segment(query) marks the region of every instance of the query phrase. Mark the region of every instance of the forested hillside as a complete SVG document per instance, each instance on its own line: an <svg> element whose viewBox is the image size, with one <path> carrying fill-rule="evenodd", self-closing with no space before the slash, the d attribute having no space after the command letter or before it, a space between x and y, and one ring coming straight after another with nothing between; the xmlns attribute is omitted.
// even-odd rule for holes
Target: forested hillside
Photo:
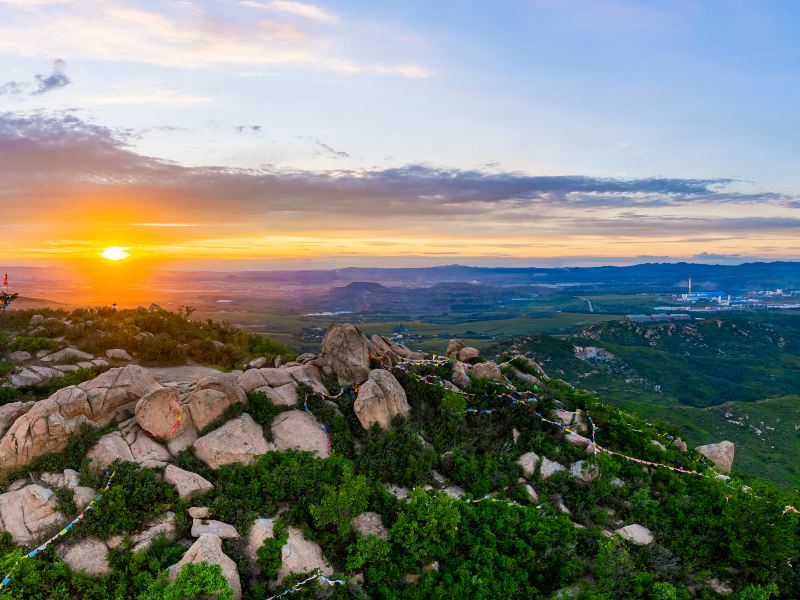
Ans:
<svg viewBox="0 0 800 600"><path fill-rule="evenodd" d="M744 317L717 317L697 320L648 323L617 321L585 327L578 335L558 337L531 335L495 345L486 354L524 353L541 362L552 374L648 419L662 419L679 424L685 436L697 444L724 437L738 443L741 469L767 477L788 487L800 489L800 466L795 458L800 452L800 320L790 315L767 314Z"/></svg>
<svg viewBox="0 0 800 600"><path fill-rule="evenodd" d="M197 380L159 383L139 364L113 368L98 377L15 411L0 439L0 518L5 532L0 540L0 564L7 571L0 598L182 599L217 590L225 597L265 600L287 591L291 598L578 598L582 600L728 598L750 600L800 598L799 498L766 482L739 472L733 445L721 443L694 452L681 442L677 426L650 424L545 374L536 363L520 355L497 365L453 341L449 358L429 358L379 336L366 337L352 325L340 325L326 333L320 354L305 354L279 368L250 367Z"/></svg>

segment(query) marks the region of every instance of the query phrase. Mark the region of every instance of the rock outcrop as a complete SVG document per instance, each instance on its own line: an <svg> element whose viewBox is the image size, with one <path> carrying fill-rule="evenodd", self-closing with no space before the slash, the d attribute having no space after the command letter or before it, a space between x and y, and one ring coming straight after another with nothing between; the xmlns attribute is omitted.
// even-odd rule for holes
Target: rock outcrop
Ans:
<svg viewBox="0 0 800 600"><path fill-rule="evenodd" d="M108 557L109 547L103 542L94 538L87 538L77 543L64 547L59 550L62 559L73 571L77 571L92 576L106 575L111 573L111 568L108 562Z"/></svg>
<svg viewBox="0 0 800 600"><path fill-rule="evenodd" d="M168 483L172 484L177 490L179 498L183 500L201 496L209 492L214 488L213 484L198 474L185 470L173 465L169 465L165 468L164 475L164 480Z"/></svg>
<svg viewBox="0 0 800 600"><path fill-rule="evenodd" d="M325 559L319 545L304 538L302 531L293 527L288 527L288 539L282 550L282 563L278 573L278 582L282 581L287 575L313 572L319 569L323 575L330 576L334 571Z"/></svg>
<svg viewBox="0 0 800 600"><path fill-rule="evenodd" d="M179 390L173 386L168 388L157 388L142 397L137 403L135 409L135 415L137 423L145 432L158 439L167 440L182 434L192 425L187 417L187 409L181 404Z"/></svg>
<svg viewBox="0 0 800 600"><path fill-rule="evenodd" d="M370 360L367 339L355 325L349 324L338 324L330 328L323 338L321 345L321 357L332 369L340 385L347 386L363 382L368 377L370 370Z"/></svg>
<svg viewBox="0 0 800 600"><path fill-rule="evenodd" d="M328 435L312 415L306 412L298 410L281 412L274 420L271 427L275 448L280 451L295 449L312 452L322 458L327 458L330 452Z"/></svg>
<svg viewBox="0 0 800 600"><path fill-rule="evenodd" d="M362 426L367 430L373 423L377 423L383 428L388 428L395 416L407 416L411 411L403 388L392 374L385 370L377 369L370 372L368 380L361 386L354 404L354 411Z"/></svg>
<svg viewBox="0 0 800 600"><path fill-rule="evenodd" d="M615 533L627 541L638 546L645 546L651 544L654 538L652 532L648 529L638 524L631 524L616 530Z"/></svg>
<svg viewBox="0 0 800 600"><path fill-rule="evenodd" d="M264 436L261 426L256 423L249 414L245 413L229 421L219 428L196 440L193 445L196 456L210 467L216 469L225 464L240 463L249 465L254 463L258 457L275 447L268 444Z"/></svg>
<svg viewBox="0 0 800 600"><path fill-rule="evenodd" d="M13 402L0 406L0 438L4 435L15 421L20 417L28 412L34 405L36 401L30 401L26 402Z"/></svg>
<svg viewBox="0 0 800 600"><path fill-rule="evenodd" d="M65 517L56 510L56 497L52 490L37 484L31 484L17 490L0 494L0 524L3 530L8 532L16 543L20 545L29 545L50 530L60 525Z"/></svg>
<svg viewBox="0 0 800 600"><path fill-rule="evenodd" d="M274 518L257 518L253 523L248 533L245 549L245 554L250 562L251 566L255 567L257 559L257 551L263 544L266 539L274 537Z"/></svg>
<svg viewBox="0 0 800 600"><path fill-rule="evenodd" d="M516 461L522 468L524 476L529 479L532 478L539 463L539 456L533 452L528 452L524 454Z"/></svg>
<svg viewBox="0 0 800 600"><path fill-rule="evenodd" d="M206 534L212 534L222 539L235 539L240 537L234 526L220 521L214 520L194 518L191 530L192 537L198 538Z"/></svg>
<svg viewBox="0 0 800 600"><path fill-rule="evenodd" d="M556 473L565 470L565 467L559 463L551 460L547 458L543 458L541 463L540 472L542 478L546 479L550 477Z"/></svg>
<svg viewBox="0 0 800 600"><path fill-rule="evenodd" d="M170 578L174 579L185 564L205 562L211 565L220 565L223 575L234 592L233 600L241 600L241 582L235 562L222 551L222 539L212 534L203 534L186 552L179 562L169 568Z"/></svg>
<svg viewBox="0 0 800 600"><path fill-rule="evenodd" d="M0 473L9 471L23 465L44 454L58 452L65 448L69 436L85 424L100 427L107 425L120 413L132 410L136 403L141 397L160 386L146 369L135 365L129 365L123 368L112 369L89 381L59 390L47 399L36 402L28 411L17 419L0 440Z"/></svg>
<svg viewBox="0 0 800 600"><path fill-rule="evenodd" d="M726 440L720 442L697 447L695 450L705 456L714 463L714 465L724 473L730 473L734 458L735 446L732 442Z"/></svg>
<svg viewBox="0 0 800 600"><path fill-rule="evenodd" d="M66 348L47 355L41 358L42 362L57 363L65 363L81 361L90 361L95 358L93 355L73 348Z"/></svg>

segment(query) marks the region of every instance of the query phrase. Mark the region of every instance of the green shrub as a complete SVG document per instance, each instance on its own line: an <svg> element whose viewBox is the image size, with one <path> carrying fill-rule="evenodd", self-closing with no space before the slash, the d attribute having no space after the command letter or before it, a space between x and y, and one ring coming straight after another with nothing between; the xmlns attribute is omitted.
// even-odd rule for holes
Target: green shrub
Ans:
<svg viewBox="0 0 800 600"><path fill-rule="evenodd" d="M421 443L418 436L406 420L396 419L390 429L385 430L374 424L368 431L362 448L355 460L357 472L363 473L371 479L406 486L412 486L425 482L435 462L435 453Z"/></svg>
<svg viewBox="0 0 800 600"><path fill-rule="evenodd" d="M233 596L233 592L224 576L219 565L210 565L204 561L200 563L191 563L184 565L172 583L167 583L167 577L163 575L144 592L138 596L136 600L185 600L191 598L203 597L207 594L213 594L216 600L230 600Z"/></svg>
<svg viewBox="0 0 800 600"><path fill-rule="evenodd" d="M260 571L260 576L268 580L276 580L282 563L282 549L288 538L288 531L286 525L282 518L276 518L273 524L273 537L265 539L263 543L256 552L257 558L256 563Z"/></svg>
<svg viewBox="0 0 800 600"><path fill-rule="evenodd" d="M166 508L177 500L177 494L173 486L160 479L152 469L139 467L136 463L122 462L113 467L114 476L109 489L103 489L106 482L102 474L82 477L81 483L101 490L91 518L85 525L84 532L105 539L123 533L131 532L165 512Z"/></svg>
<svg viewBox="0 0 800 600"><path fill-rule="evenodd" d="M13 351L23 351L28 352L33 355L40 350L57 350L61 345L55 340L43 337L17 336L11 343L9 348Z"/></svg>
<svg viewBox="0 0 800 600"><path fill-rule="evenodd" d="M186 349L167 334L158 334L150 337L143 337L139 342L139 351L140 357L143 363L152 365L171 364L182 364L186 362Z"/></svg>

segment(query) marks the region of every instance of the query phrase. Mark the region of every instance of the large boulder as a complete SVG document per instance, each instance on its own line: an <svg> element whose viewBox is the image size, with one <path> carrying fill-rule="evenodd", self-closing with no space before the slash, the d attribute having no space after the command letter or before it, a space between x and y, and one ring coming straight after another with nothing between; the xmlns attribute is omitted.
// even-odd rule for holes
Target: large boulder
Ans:
<svg viewBox="0 0 800 600"><path fill-rule="evenodd" d="M624 539L633 544L639 546L643 546L651 544L654 538L652 532L648 529L638 524L631 524L616 530L614 532Z"/></svg>
<svg viewBox="0 0 800 600"><path fill-rule="evenodd" d="M198 563L205 562L211 565L220 565L223 575L234 592L233 599L237 600L241 599L241 586L240 577L235 562L222 551L222 541L218 536L208 533L200 536L198 540L189 548L179 562L169 568L170 579L174 579L184 565L191 563Z"/></svg>
<svg viewBox="0 0 800 600"><path fill-rule="evenodd" d="M147 370L134 364L122 368L112 369L76 387L72 386L60 390L45 400L40 400L23 415L19 417L0 440L0 473L5 473L28 463L42 455L61 451L66 447L68 438L84 424L100 427L106 426L119 414L132 410L139 398L161 386Z"/></svg>
<svg viewBox="0 0 800 600"><path fill-rule="evenodd" d="M20 417L25 414L35 405L35 401L30 401L26 402L13 402L0 406L0 437L2 437L15 421Z"/></svg>
<svg viewBox="0 0 800 600"><path fill-rule="evenodd" d="M247 404L247 398L244 389L238 384L238 376L232 373L221 373L204 377L198 380L195 385L195 390L215 390L224 393L230 406L238 403Z"/></svg>
<svg viewBox="0 0 800 600"><path fill-rule="evenodd" d="M533 477L539 462L539 456L533 452L528 452L524 454L516 461L522 468L524 476L529 479Z"/></svg>
<svg viewBox="0 0 800 600"><path fill-rule="evenodd" d="M468 363L473 360L480 358L480 351L473 347L464 347L458 352L457 359L462 362Z"/></svg>
<svg viewBox="0 0 800 600"><path fill-rule="evenodd" d="M565 470L565 467L559 463L551 460L546 457L542 459L540 470L540 474L543 479L546 479L552 476L556 473Z"/></svg>
<svg viewBox="0 0 800 600"><path fill-rule="evenodd" d="M473 365L470 371L470 376L479 379L487 379L505 383L505 379L502 374L498 365L493 362L485 362Z"/></svg>
<svg viewBox="0 0 800 600"><path fill-rule="evenodd" d="M12 386L20 388L20 387L33 386L44 384L51 380L63 377L63 373L57 369L43 366L33 365L11 375L10 379Z"/></svg>
<svg viewBox="0 0 800 600"><path fill-rule="evenodd" d="M377 369L369 372L369 379L361 386L354 404L354 410L359 421L366 430L374 423L378 423L383 428L388 428L395 416L408 416L410 409L405 392L394 376L388 371Z"/></svg>
<svg viewBox="0 0 800 600"><path fill-rule="evenodd" d="M52 490L37 484L31 484L17 490L0 494L0 526L11 535L14 541L20 545L28 545L37 540L44 534L61 523L64 517L56 509L56 497Z"/></svg>
<svg viewBox="0 0 800 600"><path fill-rule="evenodd" d="M72 348L65 348L63 349L45 356L41 359L43 362L64 363L83 361L89 361L93 359L94 355Z"/></svg>
<svg viewBox="0 0 800 600"><path fill-rule="evenodd" d="M199 430L203 430L217 419L222 416L230 405L228 398L223 392L213 389L202 389L193 391L186 401L186 405L191 415L193 421L195 425Z"/></svg>
<svg viewBox="0 0 800 600"><path fill-rule="evenodd" d="M167 539L174 540L177 536L177 525L174 512L168 511L164 515L149 523L144 530L132 536L131 540L133 544L131 548L132 553L148 549L152 544L155 539L162 535Z"/></svg>
<svg viewBox="0 0 800 600"><path fill-rule="evenodd" d="M100 438L97 442L87 453L92 468L103 468L112 464L115 460L135 462L135 458L131 450L130 446L125 440L120 432L114 431Z"/></svg>
<svg viewBox="0 0 800 600"><path fill-rule="evenodd" d="M446 356L449 358L457 358L460 351L465 348L465 344L461 340L457 339L450 339L446 351Z"/></svg>
<svg viewBox="0 0 800 600"><path fill-rule="evenodd" d="M726 440L721 442L697 447L695 450L705 456L714 463L714 465L724 473L729 473L731 469L734 458L735 447L734 443Z"/></svg>
<svg viewBox="0 0 800 600"><path fill-rule="evenodd" d="M155 389L142 397L137 403L135 409L135 415L138 425L146 432L156 438L166 440L179 436L191 426L187 409L181 404L179 390L175 387Z"/></svg>
<svg viewBox="0 0 800 600"><path fill-rule="evenodd" d="M272 433L276 450L282 451L293 449L313 452L322 459L328 457L330 453L328 434L322 428L318 421L309 413L297 409L280 413L272 422Z"/></svg>
<svg viewBox="0 0 800 600"><path fill-rule="evenodd" d="M253 464L257 458L275 447L268 444L264 436L261 426L256 423L249 414L245 413L229 421L219 428L197 439L193 445L196 456L210 467L216 469L225 464L240 463L247 465Z"/></svg>
<svg viewBox="0 0 800 600"><path fill-rule="evenodd" d="M252 566L256 566L257 556L257 551L263 544L266 539L274 537L274 518L256 518L249 531L245 548L245 554Z"/></svg>
<svg viewBox="0 0 800 600"><path fill-rule="evenodd" d="M281 386L296 383L291 374L287 369L275 368L253 368L245 371L238 377L238 385L245 391L263 391L268 388Z"/></svg>
<svg viewBox="0 0 800 600"><path fill-rule="evenodd" d="M289 373L296 382L304 384L309 387L315 392L327 395L329 392L322 382L322 376L320 368L313 364L308 363L285 368L285 371Z"/></svg>
<svg viewBox="0 0 800 600"><path fill-rule="evenodd" d="M571 476L585 483L590 483L600 475L599 469L596 463L590 463L584 460L573 463L570 467L570 472Z"/></svg>
<svg viewBox="0 0 800 600"><path fill-rule="evenodd" d="M8 354L9 360L20 363L30 360L32 356L29 352L23 351L15 351Z"/></svg>
<svg viewBox="0 0 800 600"><path fill-rule="evenodd" d="M169 465L165 468L164 475L165 481L173 485L176 489L180 499L189 499L197 496L201 496L209 492L214 488L213 484L198 474L185 470L173 465Z"/></svg>
<svg viewBox="0 0 800 600"><path fill-rule="evenodd" d="M87 538L69 546L62 547L59 551L62 560L69 566L71 570L81 572L87 575L93 576L106 575L111 573L111 568L108 562L108 556L109 548L105 543L95 538Z"/></svg>
<svg viewBox="0 0 800 600"><path fill-rule="evenodd" d="M297 384L293 382L284 385L272 388L270 387L261 388L260 391L263 391L272 403L278 406L295 406L298 402L298 395Z"/></svg>
<svg viewBox="0 0 800 600"><path fill-rule="evenodd" d="M323 575L329 576L333 574L333 569L325 559L319 545L314 542L305 539L301 531L293 527L288 527L288 539L282 550L282 562L278 574L278 581L281 581L290 574L299 574L313 572L319 569Z"/></svg>
<svg viewBox="0 0 800 600"><path fill-rule="evenodd" d="M108 349L106 352L106 357L112 360L126 361L130 361L133 359L127 351L123 349L118 348L116 349Z"/></svg>
<svg viewBox="0 0 800 600"><path fill-rule="evenodd" d="M198 538L205 534L212 534L222 539L236 539L240 537L239 534L234 526L220 521L214 520L195 518L192 525L191 532L192 537Z"/></svg>
<svg viewBox="0 0 800 600"><path fill-rule="evenodd" d="M368 377L370 370L370 361L367 340L363 333L353 324L338 324L330 328L326 333L321 343L321 355L323 359L332 369L340 385L352 385L363 382Z"/></svg>

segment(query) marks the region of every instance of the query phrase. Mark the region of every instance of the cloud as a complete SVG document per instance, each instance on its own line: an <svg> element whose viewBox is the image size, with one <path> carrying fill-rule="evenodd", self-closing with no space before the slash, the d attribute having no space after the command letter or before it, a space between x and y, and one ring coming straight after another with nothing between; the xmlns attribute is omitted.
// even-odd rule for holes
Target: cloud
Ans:
<svg viewBox="0 0 800 600"><path fill-rule="evenodd" d="M293 14L299 16L319 21L332 22L337 22L339 18L335 15L318 6L306 3L284 0L275 0L268 2L263 2L251 0L243 0L240 4L249 8L262 9L269 9Z"/></svg>
<svg viewBox="0 0 800 600"><path fill-rule="evenodd" d="M731 191L731 179L645 178L627 179L580 176L539 176L524 173L437 168L429 165L321 171L185 166L136 152L137 132L112 129L80 119L74 112L24 114L0 113L0 205L4 205L4 224L16 227L62 226L57 211L76 218L102 220L103 227L114 231L135 226L141 232L170 234L171 244L190 244L190 250L242 246L242 252L256 248L316 248L330 237L345 237L353 252L374 253L377 246L389 253L409 254L418 245L430 253L458 252L464 255L590 255L603 246L610 257L615 252L689 255L704 252L739 254L743 243L789 247L800 231L800 210L787 207L781 194L747 194ZM342 153L316 139L321 149ZM116 199L110 212L108 198Z"/></svg>
<svg viewBox="0 0 800 600"><path fill-rule="evenodd" d="M37 89L31 95L41 95L56 89L62 88L71 83L71 81L64 72L67 66L65 61L57 58L54 62L52 72L48 75L36 75L35 78L38 83Z"/></svg>
<svg viewBox="0 0 800 600"><path fill-rule="evenodd" d="M0 96L7 95L17 95L22 94L25 86L25 84L21 82L10 81L0 85Z"/></svg>
<svg viewBox="0 0 800 600"><path fill-rule="evenodd" d="M225 15L207 10L197 3L156 3L151 11L95 0L84 0L60 6L29 6L24 10L9 10L0 23L0 50L24 56L60 55L89 60L139 63L185 69L198 69L212 67L240 67L279 66L329 70L354 74L374 74L418 79L429 76L432 72L428 67L404 60L386 63L368 64L337 54L334 39L307 31L294 22L254 18L249 10L246 15L229 10ZM296 2L264 3L280 13L305 11L305 16L329 14L312 5ZM51 83L66 82L56 74Z"/></svg>
<svg viewBox="0 0 800 600"><path fill-rule="evenodd" d="M316 144L327 153L328 157L333 158L351 158L350 154L346 152L337 150L326 144L318 140L315 140Z"/></svg>

